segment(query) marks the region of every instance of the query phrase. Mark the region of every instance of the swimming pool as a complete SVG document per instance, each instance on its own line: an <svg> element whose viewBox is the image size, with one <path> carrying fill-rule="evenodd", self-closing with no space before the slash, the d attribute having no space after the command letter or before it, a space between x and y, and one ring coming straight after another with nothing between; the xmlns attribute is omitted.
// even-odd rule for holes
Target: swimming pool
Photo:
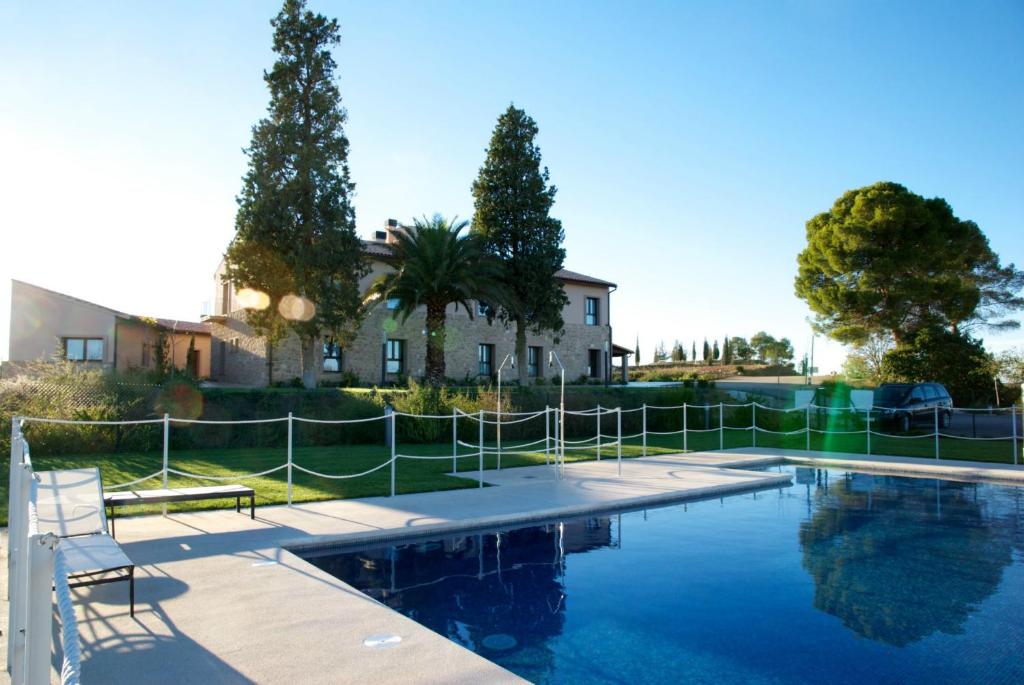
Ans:
<svg viewBox="0 0 1024 685"><path fill-rule="evenodd" d="M531 681L542 683L1024 683L1024 488L784 466L795 475L793 486L705 501L422 541L302 554L307 560L414 620Z"/></svg>

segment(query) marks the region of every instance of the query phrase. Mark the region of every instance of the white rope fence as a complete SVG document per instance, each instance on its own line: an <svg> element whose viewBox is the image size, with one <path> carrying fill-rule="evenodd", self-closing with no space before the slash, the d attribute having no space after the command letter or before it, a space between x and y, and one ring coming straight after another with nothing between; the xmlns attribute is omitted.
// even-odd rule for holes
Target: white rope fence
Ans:
<svg viewBox="0 0 1024 685"><path fill-rule="evenodd" d="M535 456L543 451L546 465L564 466L566 452L593 452L598 461L613 451L620 462L623 442L640 439L640 456L648 456L648 437L682 436L683 451L690 451L690 438L718 433L718 449L725 449L726 432L748 433L755 448L760 436L792 437L806 434L804 449L811 450L811 436L864 436L867 454L872 454L872 439L933 440L935 459L941 458L941 440L1011 441L1013 463L1019 463L1016 406L1005 410L933 408L930 431L907 436L878 430L883 410L808 404L792 408L779 408L752 401L742 403L654 405L627 408L599 406L580 410L561 410L551 407L538 411L504 412L481 410L471 413L453 407L452 414L416 414L386 409L382 415L350 419L330 419L295 416L235 420L176 418L166 414L161 418L124 421L86 421L32 417L20 418L19 425L32 423L85 426L110 426L152 424L163 424L162 469L130 481L106 486L110 490L130 488L159 477L165 488L170 475L214 482L228 482L259 478L286 470L288 505L293 504L293 472L331 480L357 479L390 467L390 495L396 495L396 469L398 461L451 461L451 474L466 473L459 463L475 457L480 488L483 484L484 461L492 461L500 471L503 457ZM199 473L170 466L170 431L173 425L203 425L218 426L275 424L287 423L287 456L285 462L258 472L220 475ZM390 456L381 463L355 473L327 473L296 462L293 455L295 423L338 426L368 424L382 421ZM401 454L396 451L397 421L443 421L451 423L451 453L446 455ZM945 414L954 412L973 412L972 421L984 414L1010 414L1010 434L1005 436L965 436L942 430L948 425ZM520 433L536 435L539 422L544 423L543 438L502 441L502 428L517 427ZM584 418L595 421L589 435L568 438L566 422L585 423ZM476 443L459 438L460 420L478 425ZM623 415L639 414L640 431L622 435ZM726 422L726 413L749 409L750 423ZM758 424L758 412L769 412L779 418L774 430ZM804 425L784 431L782 422L792 415ZM497 436L495 443L484 443L485 427ZM604 430L613 416L616 430L613 434ZM658 416L657 429L651 427L651 418ZM707 439L702 439L700 449L708 449ZM694 426L690 419L695 415L700 419ZM846 420L846 426L831 425Z"/></svg>

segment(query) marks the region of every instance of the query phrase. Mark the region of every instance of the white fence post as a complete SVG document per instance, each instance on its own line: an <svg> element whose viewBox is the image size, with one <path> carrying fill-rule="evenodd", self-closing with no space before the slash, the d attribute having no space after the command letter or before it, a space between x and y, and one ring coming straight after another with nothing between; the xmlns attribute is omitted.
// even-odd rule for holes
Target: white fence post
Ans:
<svg viewBox="0 0 1024 685"><path fill-rule="evenodd" d="M642 429L641 433L642 437L642 456L647 457L647 408L646 403L642 403Z"/></svg>
<svg viewBox="0 0 1024 685"><path fill-rule="evenodd" d="M934 407L934 424L935 446L935 457L937 460L940 459L940 441L939 430L938 407L936 404Z"/></svg>
<svg viewBox="0 0 1024 685"><path fill-rule="evenodd" d="M51 663L50 662L53 622L52 586L54 578L54 550L58 539L52 533L31 535L28 539L27 552L28 569L26 589L24 675L25 685L50 684Z"/></svg>
<svg viewBox="0 0 1024 685"><path fill-rule="evenodd" d="M545 461L546 465L550 466L550 425L551 421L550 412L550 408L547 404L544 411L545 419Z"/></svg>
<svg viewBox="0 0 1024 685"><path fill-rule="evenodd" d="M169 414L165 413L163 419L163 435L162 458L162 482L164 490L168 488L169 449L169 433L170 427ZM165 502L162 506L162 515L166 517L168 509Z"/></svg>
<svg viewBox="0 0 1024 685"><path fill-rule="evenodd" d="M1013 463L1018 465L1017 438L1017 423L1016 404L1011 405L1011 414L1012 436L1013 458Z"/></svg>
<svg viewBox="0 0 1024 685"><path fill-rule="evenodd" d="M720 435L720 450L724 450L724 415L723 404L721 401L719 404L719 419L720 427L719 431Z"/></svg>
<svg viewBox="0 0 1024 685"><path fill-rule="evenodd" d="M805 409L805 447L806 451L810 451L811 447L811 440L810 417L810 404L808 404Z"/></svg>
<svg viewBox="0 0 1024 685"><path fill-rule="evenodd" d="M479 415L479 450L478 457L479 463L478 467L479 479L478 487L483 489L484 483L483 479L484 463L484 415L483 410L480 410Z"/></svg>
<svg viewBox="0 0 1024 685"><path fill-rule="evenodd" d="M596 434L596 457L597 461L601 461L601 405L597 404L596 425L597 429Z"/></svg>
<svg viewBox="0 0 1024 685"><path fill-rule="evenodd" d="M396 438L396 422L397 414L393 409L390 414L390 444L391 450L390 473L390 496L394 497L396 493L396 463L397 459Z"/></svg>
<svg viewBox="0 0 1024 685"><path fill-rule="evenodd" d="M501 470L501 451L502 447L501 438L501 427L502 423L501 404L501 395L499 390L498 401L498 411L496 417L496 445L497 449L496 464L497 470Z"/></svg>
<svg viewBox="0 0 1024 685"><path fill-rule="evenodd" d="M622 470L622 435L621 406L619 406L616 411L617 423L617 461L618 475L621 476Z"/></svg>
<svg viewBox="0 0 1024 685"><path fill-rule="evenodd" d="M687 404L688 403L684 402L683 407L683 449L684 453L688 451L688 421L687 414L688 416Z"/></svg>
<svg viewBox="0 0 1024 685"><path fill-rule="evenodd" d="M8 635L10 659L8 665L11 670L11 683L25 683L24 677L26 638L25 628L28 598L26 590L28 586L30 570L30 558L27 513L31 492L31 477L30 468L27 464L19 463L17 469L17 490L12 493L12 515L17 511L17 519L12 519L12 523L16 523L18 528L9 527L9 553L14 563L13 570L13 588L9 609L9 631Z"/></svg>
<svg viewBox="0 0 1024 685"><path fill-rule="evenodd" d="M868 409L866 412L867 419L866 419L867 455L871 456L871 409Z"/></svg>
<svg viewBox="0 0 1024 685"><path fill-rule="evenodd" d="M291 507L293 500L293 413L289 411L287 423L287 506Z"/></svg>
<svg viewBox="0 0 1024 685"><path fill-rule="evenodd" d="M452 414L452 466L453 464L452 473L458 473L457 454L457 408L453 407Z"/></svg>
<svg viewBox="0 0 1024 685"><path fill-rule="evenodd" d="M756 413L757 403L752 401L752 446L756 448L757 446L757 430Z"/></svg>

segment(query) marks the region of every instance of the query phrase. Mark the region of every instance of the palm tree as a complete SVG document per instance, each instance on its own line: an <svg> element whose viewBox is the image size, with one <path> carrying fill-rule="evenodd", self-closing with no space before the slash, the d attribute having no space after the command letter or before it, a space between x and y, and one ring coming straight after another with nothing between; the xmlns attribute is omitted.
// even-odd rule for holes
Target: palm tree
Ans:
<svg viewBox="0 0 1024 685"><path fill-rule="evenodd" d="M495 303L501 302L503 293L499 284L500 264L483 249L481 241L474 235L460 235L468 225L467 221L448 220L436 213L432 218L417 219L413 228L401 227L394 232L396 242L391 245L396 270L378 278L369 292L383 300L395 298L399 301L396 314L403 322L422 306L426 308L427 351L426 356L426 383L436 386L441 385L445 378L446 308L452 303L465 309L470 317L474 317L473 300Z"/></svg>

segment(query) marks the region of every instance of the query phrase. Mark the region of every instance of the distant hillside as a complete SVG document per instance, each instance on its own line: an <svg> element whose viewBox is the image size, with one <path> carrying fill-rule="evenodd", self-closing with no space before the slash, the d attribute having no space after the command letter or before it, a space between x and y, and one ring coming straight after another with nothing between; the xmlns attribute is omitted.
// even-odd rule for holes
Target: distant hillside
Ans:
<svg viewBox="0 0 1024 685"><path fill-rule="evenodd" d="M748 362L741 364L720 364L706 365L702 363L684 362L664 362L655 364L645 364L638 367L630 367L629 376L631 381L679 381L699 379L714 380L739 376L800 376L793 364L781 365L769 365L758 362Z"/></svg>

